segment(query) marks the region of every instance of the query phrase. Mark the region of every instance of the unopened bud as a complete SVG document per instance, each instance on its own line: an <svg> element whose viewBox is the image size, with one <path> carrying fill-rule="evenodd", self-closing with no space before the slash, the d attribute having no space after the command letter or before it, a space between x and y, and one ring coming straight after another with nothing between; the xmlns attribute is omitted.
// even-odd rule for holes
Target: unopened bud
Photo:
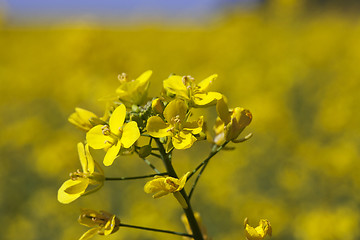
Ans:
<svg viewBox="0 0 360 240"><path fill-rule="evenodd" d="M158 98L157 98L153 100L152 103L152 110L157 114L162 114L164 110L164 105L162 101Z"/></svg>

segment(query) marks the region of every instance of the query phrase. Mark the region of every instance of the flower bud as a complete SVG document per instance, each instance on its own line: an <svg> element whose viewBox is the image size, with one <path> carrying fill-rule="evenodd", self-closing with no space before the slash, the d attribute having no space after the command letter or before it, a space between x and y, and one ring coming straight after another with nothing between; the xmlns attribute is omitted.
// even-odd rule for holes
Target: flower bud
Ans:
<svg viewBox="0 0 360 240"><path fill-rule="evenodd" d="M230 123L225 127L226 140L229 141L236 140L236 139L244 129L247 126L251 123L252 119L252 115L250 111L249 110L238 107L237 107L232 111Z"/></svg>
<svg viewBox="0 0 360 240"><path fill-rule="evenodd" d="M157 114L162 114L164 110L164 105L162 101L158 98L157 98L153 100L152 103L152 110Z"/></svg>

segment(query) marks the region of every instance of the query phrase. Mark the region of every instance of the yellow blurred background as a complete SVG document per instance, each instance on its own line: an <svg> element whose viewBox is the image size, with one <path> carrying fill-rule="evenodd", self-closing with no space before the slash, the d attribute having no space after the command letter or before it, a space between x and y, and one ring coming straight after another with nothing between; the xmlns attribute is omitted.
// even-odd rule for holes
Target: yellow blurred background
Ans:
<svg viewBox="0 0 360 240"><path fill-rule="evenodd" d="M216 72L220 76L211 88L228 96L230 107L241 106L252 110L254 120L245 132L254 134L252 139L236 146L235 151L223 151L212 160L200 181L193 198L193 206L201 215L211 237L223 240L245 239L243 232L243 219L248 217L252 225L256 226L260 218L267 218L273 226L273 239L351 240L360 238L360 166L359 162L360 84L360 17L357 11L346 12L331 8L307 8L299 1L270 1L262 7L247 11L233 10L216 14L206 22L192 26L187 24L169 25L141 23L119 27L80 22L76 24L31 25L21 26L9 24L0 18L0 122L1 126L0 135L0 211L1 239L57 239L61 240L76 239L87 229L76 222L80 208L112 211L125 223L185 232L180 220L181 211L173 198L169 196L156 200L142 191L146 180L126 182L107 182L101 190L67 205L58 204L56 197L57 190L70 173L80 167L75 144L84 139L84 134L67 122L67 118L78 106L102 115L104 104L96 99L114 92L118 85L117 75L125 71L132 79L150 68L154 73L151 79L150 94L160 94L162 81L171 73L191 75L199 81ZM188 151L174 151L174 164L180 173L190 170L206 157L210 147L208 143L197 143ZM141 160L134 157L124 157L117 160L113 167L105 169L107 176L115 177L151 173ZM181 239L177 237L123 228L106 239ZM102 153L93 151L96 159L101 162ZM213 108L210 112L212 122L215 112ZM154 164L160 166L160 162L154 159ZM94 239L105 239L97 235Z"/></svg>

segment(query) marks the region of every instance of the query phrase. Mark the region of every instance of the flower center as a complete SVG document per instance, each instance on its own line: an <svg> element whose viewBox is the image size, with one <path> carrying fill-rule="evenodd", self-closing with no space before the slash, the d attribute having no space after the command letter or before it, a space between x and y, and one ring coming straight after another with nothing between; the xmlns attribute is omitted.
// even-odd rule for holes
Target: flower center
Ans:
<svg viewBox="0 0 360 240"><path fill-rule="evenodd" d="M85 178L89 175L88 174L81 172L80 169L77 169L77 171L72 173L70 173L70 179L74 181L80 178Z"/></svg>
<svg viewBox="0 0 360 240"><path fill-rule="evenodd" d="M101 129L102 129L102 133L104 136L108 136L112 138L113 140L114 141L106 140L105 139L105 143L108 143L112 145L116 144L119 139L121 139L121 138L123 131L122 127L120 128L119 129L119 134L117 135L111 132L109 127L108 125L104 125Z"/></svg>

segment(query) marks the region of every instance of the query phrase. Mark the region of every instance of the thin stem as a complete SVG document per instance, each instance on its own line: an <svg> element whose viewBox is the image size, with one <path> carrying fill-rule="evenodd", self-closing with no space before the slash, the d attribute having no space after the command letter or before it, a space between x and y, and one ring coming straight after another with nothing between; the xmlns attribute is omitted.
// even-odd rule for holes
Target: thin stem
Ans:
<svg viewBox="0 0 360 240"><path fill-rule="evenodd" d="M167 175L167 173L156 173L158 174L153 174L140 176L130 177L116 177L118 178L105 177L105 180L108 181L115 181L128 180L132 180L139 179L148 178L160 175L162 176L163 175Z"/></svg>
<svg viewBox="0 0 360 240"><path fill-rule="evenodd" d="M160 174L160 171L148 160L144 158L140 158L149 166L158 174Z"/></svg>
<svg viewBox="0 0 360 240"><path fill-rule="evenodd" d="M193 210L192 210L190 202L188 197L184 189L183 188L180 192L182 196L185 200L187 204L187 208L183 208L183 210L188 220L191 229L193 234L193 238L196 240L204 240L201 231L197 222L195 218ZM173 177L178 178L176 173L171 163L171 153L167 154L163 145L158 138L154 138L159 149L160 154L167 171L171 177Z"/></svg>
<svg viewBox="0 0 360 240"><path fill-rule="evenodd" d="M151 151L150 155L154 156L161 159L161 156L159 154L153 153Z"/></svg>
<svg viewBox="0 0 360 240"><path fill-rule="evenodd" d="M195 180L189 193L189 200L190 200L192 195L194 191L198 181L206 167L209 162L208 160L203 166L200 171Z"/></svg>
<svg viewBox="0 0 360 240"><path fill-rule="evenodd" d="M223 148L228 144L228 141L222 145L219 147L218 148L215 144L214 146L208 157L194 169L192 173L188 176L188 180L191 177L201 168L201 169L195 180L189 193L189 200L190 200L192 195L199 180L202 174L210 160L213 157Z"/></svg>
<svg viewBox="0 0 360 240"><path fill-rule="evenodd" d="M120 223L120 227L125 227L138 229L150 231L166 233L171 234L182 236L193 238L194 238L193 235L185 233L183 233L172 231L159 229L144 227L139 226L131 225Z"/></svg>

